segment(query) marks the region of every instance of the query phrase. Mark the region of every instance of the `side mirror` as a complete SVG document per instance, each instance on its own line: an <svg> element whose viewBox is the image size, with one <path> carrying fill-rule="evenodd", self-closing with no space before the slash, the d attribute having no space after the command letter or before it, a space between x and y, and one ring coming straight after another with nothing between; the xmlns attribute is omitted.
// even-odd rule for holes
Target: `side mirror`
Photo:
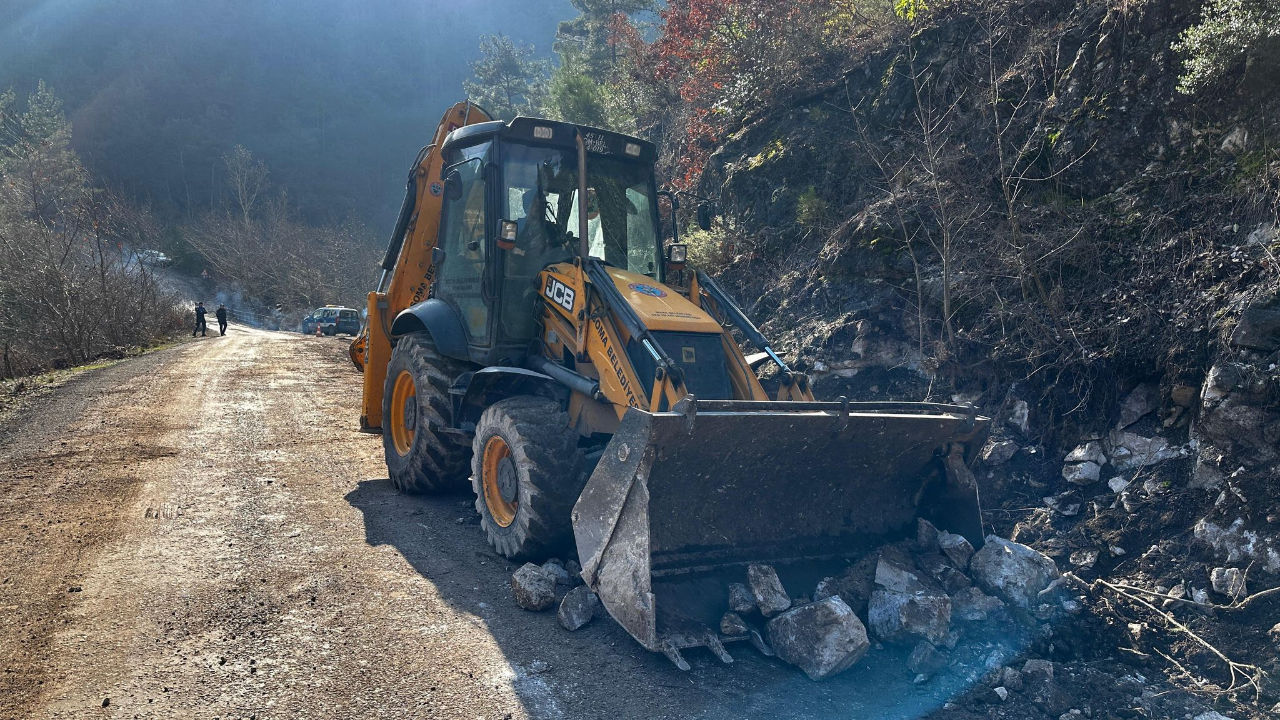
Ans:
<svg viewBox="0 0 1280 720"><path fill-rule="evenodd" d="M445 179L444 188L444 196L448 201L454 202L462 198L462 181L460 173L456 170L452 170Z"/></svg>
<svg viewBox="0 0 1280 720"><path fill-rule="evenodd" d="M706 203L701 203L697 208L697 225L704 231L710 231L712 220L713 215L711 210L711 206Z"/></svg>
<svg viewBox="0 0 1280 720"><path fill-rule="evenodd" d="M446 258L446 252L438 246L432 248L431 257L432 264L438 273Z"/></svg>
<svg viewBox="0 0 1280 720"><path fill-rule="evenodd" d="M675 270L681 270L685 267L687 260L687 245L682 243L675 243L667 246L666 251L666 262L668 269Z"/></svg>

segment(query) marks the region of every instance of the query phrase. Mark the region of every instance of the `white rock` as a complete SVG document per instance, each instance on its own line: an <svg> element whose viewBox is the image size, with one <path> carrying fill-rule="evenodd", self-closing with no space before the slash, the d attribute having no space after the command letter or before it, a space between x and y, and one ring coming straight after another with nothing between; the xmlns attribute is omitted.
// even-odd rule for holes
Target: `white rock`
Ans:
<svg viewBox="0 0 1280 720"><path fill-rule="evenodd" d="M1129 486L1130 481L1121 476L1112 477L1108 482L1108 486L1113 492L1118 494L1124 491Z"/></svg>
<svg viewBox="0 0 1280 720"><path fill-rule="evenodd" d="M555 577L538 566L532 563L527 563L512 575L511 586L516 604L523 609L533 611L541 611L549 608L554 604L556 581Z"/></svg>
<svg viewBox="0 0 1280 720"><path fill-rule="evenodd" d="M1247 236L1246 241L1247 245L1259 245L1266 246L1280 239L1280 227L1273 223L1262 223Z"/></svg>
<svg viewBox="0 0 1280 720"><path fill-rule="evenodd" d="M1009 440L993 441L985 446L980 456L982 461L989 466L998 466L1008 461L1017 453L1020 448L1018 444Z"/></svg>
<svg viewBox="0 0 1280 720"><path fill-rule="evenodd" d="M1225 152L1235 154L1247 149L1249 138L1249 132L1242 126L1236 126L1225 137L1221 145L1221 150ZM1203 716L1193 719L1196 720L1205 720ZM1208 720L1216 720L1216 718L1208 718ZM1214 716L1218 713L1212 713Z"/></svg>
<svg viewBox="0 0 1280 720"><path fill-rule="evenodd" d="M1122 429L1131 425L1157 408L1159 403L1159 394L1157 385L1149 383L1143 383L1136 387L1124 400L1121 407L1120 419L1116 429Z"/></svg>
<svg viewBox="0 0 1280 720"><path fill-rule="evenodd" d="M1182 456L1185 452L1179 448L1170 447L1167 440L1159 436L1147 438L1135 433L1115 431L1109 437L1109 444L1111 448L1110 459L1116 470L1121 472L1154 464Z"/></svg>
<svg viewBox="0 0 1280 720"><path fill-rule="evenodd" d="M923 639L938 644L944 644L948 638L951 616L951 605L949 596L936 591L924 590L913 593L896 592L891 590L878 589L872 592L868 607L868 618L871 631L880 640L896 643L908 643Z"/></svg>
<svg viewBox="0 0 1280 720"><path fill-rule="evenodd" d="M944 642L948 636L951 614L950 598L940 591L926 585L917 575L890 558L883 556L877 562L875 574L876 588L871 594L868 604L868 621L871 631L878 639L895 643L915 642L922 639L938 644Z"/></svg>
<svg viewBox="0 0 1280 720"><path fill-rule="evenodd" d="M940 530L938 537L938 545L941 550L956 566L962 570L966 569L975 549L967 539L960 535Z"/></svg>
<svg viewBox="0 0 1280 720"><path fill-rule="evenodd" d="M1229 568L1220 567L1212 569L1210 578L1212 586L1215 592L1225 595L1233 600L1239 599L1247 596L1246 581L1244 572L1237 568Z"/></svg>
<svg viewBox="0 0 1280 720"><path fill-rule="evenodd" d="M600 604L596 595L584 585L579 585L568 592L562 600L557 613L557 620L564 629L571 631L576 631L591 621Z"/></svg>
<svg viewBox="0 0 1280 720"><path fill-rule="evenodd" d="M1205 518L1197 522L1193 529L1196 539L1208 545L1219 557L1223 557L1228 563L1238 564L1248 560L1260 563L1267 572L1276 573L1280 568L1280 556L1271 540L1261 537L1254 531L1244 529L1244 520L1238 517L1230 526L1225 528Z"/></svg>
<svg viewBox="0 0 1280 720"><path fill-rule="evenodd" d="M1220 488L1223 480L1223 473L1204 457L1204 452L1197 459L1188 486L1194 489L1213 490Z"/></svg>
<svg viewBox="0 0 1280 720"><path fill-rule="evenodd" d="M888 557L881 557L877 562L874 579L875 584L887 590L903 593L912 593L924 591L926 588L917 575Z"/></svg>
<svg viewBox="0 0 1280 720"><path fill-rule="evenodd" d="M1106 458L1101 443L1094 441L1090 441L1082 445L1078 446L1067 455L1064 461L1067 463L1076 463L1091 462L1100 466L1106 464Z"/></svg>
<svg viewBox="0 0 1280 720"><path fill-rule="evenodd" d="M1197 715L1192 720L1232 720L1232 718L1211 710Z"/></svg>
<svg viewBox="0 0 1280 720"><path fill-rule="evenodd" d="M996 695L1003 701L1007 699L1009 692L1006 688L1002 686L998 686L993 690Z"/></svg>
<svg viewBox="0 0 1280 720"><path fill-rule="evenodd" d="M765 617L771 617L788 609L791 605L791 599L783 587L774 568L768 565L758 564L748 565L748 585L758 606Z"/></svg>
<svg viewBox="0 0 1280 720"><path fill-rule="evenodd" d="M1225 397L1240 383L1241 374L1238 368L1231 364L1213 366L1207 376L1201 395L1206 406L1212 405Z"/></svg>
<svg viewBox="0 0 1280 720"><path fill-rule="evenodd" d="M1063 477L1069 482L1079 485L1086 485L1091 484L1099 480L1101 467L1092 461L1082 462L1083 463L1065 465L1062 471Z"/></svg>
<svg viewBox="0 0 1280 720"><path fill-rule="evenodd" d="M1029 406L1024 400L1018 400L1014 404L1007 421L1009 425L1016 428L1025 435L1029 432Z"/></svg>
<svg viewBox="0 0 1280 720"><path fill-rule="evenodd" d="M786 612L770 620L767 627L770 643L778 657L799 667L813 680L821 680L843 671L861 659L870 647L866 629L853 611L837 595Z"/></svg>
<svg viewBox="0 0 1280 720"><path fill-rule="evenodd" d="M976 583L985 591L1028 610L1036 601L1039 593L1061 576L1052 559L1024 545L989 535L983 547L970 560L970 573Z"/></svg>

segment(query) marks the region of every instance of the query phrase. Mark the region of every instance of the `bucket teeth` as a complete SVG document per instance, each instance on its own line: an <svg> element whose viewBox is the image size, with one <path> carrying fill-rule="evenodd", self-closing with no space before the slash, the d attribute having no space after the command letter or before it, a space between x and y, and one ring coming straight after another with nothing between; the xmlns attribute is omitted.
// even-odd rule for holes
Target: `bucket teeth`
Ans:
<svg viewBox="0 0 1280 720"><path fill-rule="evenodd" d="M770 657L776 655L774 651L759 631L753 626L749 626L749 638L752 645L763 655Z"/></svg>
<svg viewBox="0 0 1280 720"><path fill-rule="evenodd" d="M727 652L723 645L714 634L709 634L707 638L707 646L724 664L731 664L733 660L732 656Z"/></svg>
<svg viewBox="0 0 1280 720"><path fill-rule="evenodd" d="M678 648L668 643L664 643L661 647L663 654L679 669L683 671L688 671L692 668L682 656Z"/></svg>
<svg viewBox="0 0 1280 720"><path fill-rule="evenodd" d="M681 654L679 650L699 647L706 647L724 663L729 664L733 663L733 658L726 650L717 633L705 626L698 626L663 632L658 639L661 651L681 670L689 670L690 666ZM752 633L758 635L753 628Z"/></svg>

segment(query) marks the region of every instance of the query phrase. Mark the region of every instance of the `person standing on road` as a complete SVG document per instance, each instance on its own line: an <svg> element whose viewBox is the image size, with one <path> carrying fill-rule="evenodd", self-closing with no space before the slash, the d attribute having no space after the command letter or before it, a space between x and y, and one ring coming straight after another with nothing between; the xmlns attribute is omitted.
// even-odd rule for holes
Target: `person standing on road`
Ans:
<svg viewBox="0 0 1280 720"><path fill-rule="evenodd" d="M192 336L195 337L198 331L202 337L206 335L206 310L203 305L203 302L198 302L195 311L196 321Z"/></svg>
<svg viewBox="0 0 1280 720"><path fill-rule="evenodd" d="M228 315L224 304L220 304L215 313L219 327L220 335L225 336L228 324Z"/></svg>

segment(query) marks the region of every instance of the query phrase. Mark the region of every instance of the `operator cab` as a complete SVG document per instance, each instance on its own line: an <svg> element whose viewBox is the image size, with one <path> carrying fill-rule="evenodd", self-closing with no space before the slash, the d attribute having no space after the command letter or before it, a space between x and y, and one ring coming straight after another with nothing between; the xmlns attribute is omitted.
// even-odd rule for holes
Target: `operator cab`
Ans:
<svg viewBox="0 0 1280 720"><path fill-rule="evenodd" d="M465 329L473 361L483 364L519 363L538 330L536 317L537 275L550 264L572 261L579 249L577 132L581 132L587 152L588 253L605 263L662 281L663 268L653 167L657 149L649 142L609 131L520 116L509 123L497 121L461 127L450 133L442 146L442 182L431 189L443 193L438 247L445 253L434 284L434 296L451 305Z"/></svg>

